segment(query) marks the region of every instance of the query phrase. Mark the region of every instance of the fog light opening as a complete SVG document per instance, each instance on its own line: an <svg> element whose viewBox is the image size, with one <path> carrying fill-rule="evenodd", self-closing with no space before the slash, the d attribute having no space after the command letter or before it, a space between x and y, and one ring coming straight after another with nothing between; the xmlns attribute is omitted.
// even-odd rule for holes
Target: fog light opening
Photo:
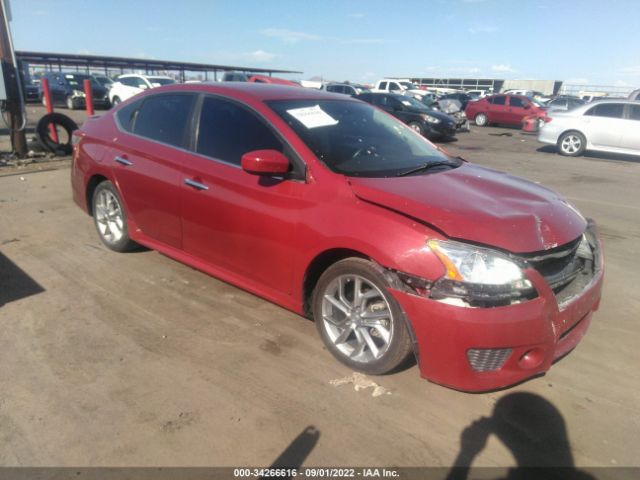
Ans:
<svg viewBox="0 0 640 480"><path fill-rule="evenodd" d="M539 367L542 363L544 359L544 351L539 348L535 348L528 351L522 355L518 363L521 368L526 369L533 369Z"/></svg>

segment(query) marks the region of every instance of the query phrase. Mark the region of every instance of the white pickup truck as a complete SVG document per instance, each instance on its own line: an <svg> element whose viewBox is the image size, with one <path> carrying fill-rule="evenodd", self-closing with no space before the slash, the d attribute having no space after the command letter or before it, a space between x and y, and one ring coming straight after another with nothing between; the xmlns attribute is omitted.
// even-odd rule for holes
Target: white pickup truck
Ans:
<svg viewBox="0 0 640 480"><path fill-rule="evenodd" d="M394 93L398 94L409 95L420 100L430 92L420 89L408 79L382 79L377 82L374 89L371 91L375 92Z"/></svg>

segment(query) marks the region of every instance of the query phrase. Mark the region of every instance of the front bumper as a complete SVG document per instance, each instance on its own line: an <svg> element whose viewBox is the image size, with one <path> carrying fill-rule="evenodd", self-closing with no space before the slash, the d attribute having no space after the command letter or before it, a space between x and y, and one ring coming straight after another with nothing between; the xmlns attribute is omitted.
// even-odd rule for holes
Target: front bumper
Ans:
<svg viewBox="0 0 640 480"><path fill-rule="evenodd" d="M603 281L602 250L598 239L599 266L588 285L578 294L562 305L558 304L554 293L540 274L535 269L527 269L526 274L539 293L537 298L519 304L490 308L473 308L452 305L398 290L393 290L393 294L406 314L412 326L418 351L418 360L421 376L431 381L459 390L472 392L493 390L506 387L546 372L555 361L573 349L585 334L590 324L593 314L599 306ZM472 367L472 357L479 355L482 361L485 352L508 352L506 359L498 369L486 371L478 371ZM493 362L487 356L484 361Z"/></svg>
<svg viewBox="0 0 640 480"><path fill-rule="evenodd" d="M457 128L455 122L441 122L437 124L432 124L428 123L426 124L429 129L427 136L430 138L436 138L451 137L455 136Z"/></svg>

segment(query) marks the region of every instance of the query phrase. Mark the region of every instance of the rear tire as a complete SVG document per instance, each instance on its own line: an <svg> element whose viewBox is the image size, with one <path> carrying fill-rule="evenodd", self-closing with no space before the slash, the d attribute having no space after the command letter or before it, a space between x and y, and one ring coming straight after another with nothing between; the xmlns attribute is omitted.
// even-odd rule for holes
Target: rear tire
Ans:
<svg viewBox="0 0 640 480"><path fill-rule="evenodd" d="M480 113L478 114L477 114L474 120L476 125L480 127L483 127L488 125L488 118L485 113Z"/></svg>
<svg viewBox="0 0 640 480"><path fill-rule="evenodd" d="M564 156L579 156L584 153L586 146L586 139L584 135L576 131L570 131L562 134L559 139L557 144L558 152L559 153Z"/></svg>
<svg viewBox="0 0 640 480"><path fill-rule="evenodd" d="M335 263L322 274L315 288L312 303L314 319L320 335L327 349L342 363L355 370L370 374L383 374L391 372L407 361L408 357L413 353L412 344L405 316L396 300L388 291L390 286L381 267L368 260L357 258L348 258Z"/></svg>
<svg viewBox="0 0 640 480"><path fill-rule="evenodd" d="M136 248L137 244L130 239L128 234L127 217L124 207L119 194L114 185L109 181L104 181L97 186L93 194L92 203L92 210L95 227L101 240L109 249L118 252L123 252L132 250Z"/></svg>

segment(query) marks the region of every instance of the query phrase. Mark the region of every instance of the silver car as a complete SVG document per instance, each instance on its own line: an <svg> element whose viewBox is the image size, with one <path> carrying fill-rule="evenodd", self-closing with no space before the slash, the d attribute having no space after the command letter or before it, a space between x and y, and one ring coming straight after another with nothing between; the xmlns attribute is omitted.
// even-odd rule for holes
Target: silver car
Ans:
<svg viewBox="0 0 640 480"><path fill-rule="evenodd" d="M640 155L640 101L622 100L600 100L563 112L551 111L547 113L544 124L539 132L538 140L543 143L556 145L560 154L570 156L579 156L588 150L627 154Z"/></svg>

